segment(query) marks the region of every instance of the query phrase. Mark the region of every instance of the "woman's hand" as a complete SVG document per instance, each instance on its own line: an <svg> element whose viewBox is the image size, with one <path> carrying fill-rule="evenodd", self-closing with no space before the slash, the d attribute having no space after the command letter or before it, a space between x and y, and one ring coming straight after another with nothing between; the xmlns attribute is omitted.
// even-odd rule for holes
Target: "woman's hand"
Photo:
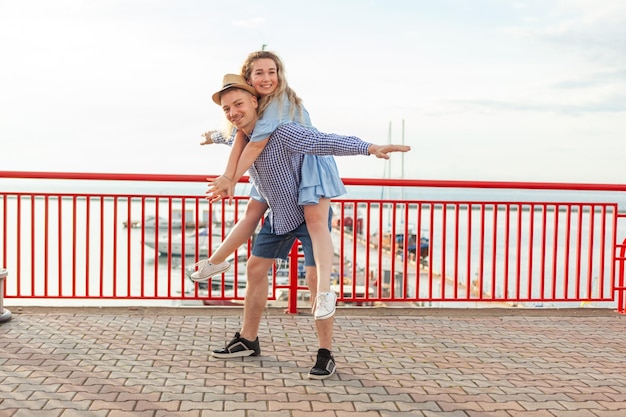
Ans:
<svg viewBox="0 0 626 417"><path fill-rule="evenodd" d="M235 185L231 178L224 175L214 178L206 178L209 182L209 187L206 193L207 195L207 199L211 202L215 202L225 198L229 198L229 204L232 203L232 199L234 195L234 191Z"/></svg>

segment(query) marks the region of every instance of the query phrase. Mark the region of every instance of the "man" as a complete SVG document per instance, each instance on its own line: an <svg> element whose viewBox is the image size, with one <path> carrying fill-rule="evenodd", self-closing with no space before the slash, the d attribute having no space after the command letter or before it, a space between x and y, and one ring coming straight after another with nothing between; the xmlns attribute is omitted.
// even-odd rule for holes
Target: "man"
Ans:
<svg viewBox="0 0 626 417"><path fill-rule="evenodd" d="M334 155L366 155L373 154L381 158L388 158L388 153L398 151L407 152L411 147L396 145L374 145L353 137L325 134L295 123L286 123L277 128L249 171L250 176L262 197L266 200L271 210L255 241L247 266L247 285L242 328L225 348L213 351L213 356L220 358L255 356L260 354L258 330L267 299L268 285L268 272L276 258L285 259L296 239L300 240L303 247L307 272L307 284L311 292L311 299L315 299L316 279L311 242L306 226L302 207L298 205L298 196L303 154ZM238 130L249 137L258 119L257 111L258 103L254 90L242 77L228 73L224 78L223 88L213 95L216 102L220 102L227 118ZM332 351L332 331L334 322L334 317L315 321L319 344L316 363L307 376L312 379L325 379L335 374L336 366ZM227 197L227 190L214 187L209 190L212 200Z"/></svg>

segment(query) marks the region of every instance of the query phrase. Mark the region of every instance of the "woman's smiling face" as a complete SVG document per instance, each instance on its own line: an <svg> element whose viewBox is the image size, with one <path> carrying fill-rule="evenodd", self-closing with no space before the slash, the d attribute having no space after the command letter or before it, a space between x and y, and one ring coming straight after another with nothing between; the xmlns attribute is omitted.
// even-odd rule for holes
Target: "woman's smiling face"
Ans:
<svg viewBox="0 0 626 417"><path fill-rule="evenodd" d="M261 58L254 61L250 77L250 82L259 96L263 97L273 93L278 87L278 72L276 63L271 58Z"/></svg>

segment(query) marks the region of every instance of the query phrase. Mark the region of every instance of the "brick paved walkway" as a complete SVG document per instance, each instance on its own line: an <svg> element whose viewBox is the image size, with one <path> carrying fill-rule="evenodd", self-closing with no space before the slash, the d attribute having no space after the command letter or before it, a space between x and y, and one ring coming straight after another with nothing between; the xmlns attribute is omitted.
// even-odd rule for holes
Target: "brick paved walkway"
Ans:
<svg viewBox="0 0 626 417"><path fill-rule="evenodd" d="M306 374L313 363L316 343L310 315L289 316L269 309L261 328L262 357L224 361L209 357L209 349L222 346L239 327L239 310L199 308L147 309L74 309L11 307L13 320L0 325L0 417L197 417L220 416L247 417L437 416L446 417L566 417L617 417L626 413L626 317L607 310L475 310L379 309L339 310L336 322L335 351L339 374L325 381L306 380Z"/></svg>

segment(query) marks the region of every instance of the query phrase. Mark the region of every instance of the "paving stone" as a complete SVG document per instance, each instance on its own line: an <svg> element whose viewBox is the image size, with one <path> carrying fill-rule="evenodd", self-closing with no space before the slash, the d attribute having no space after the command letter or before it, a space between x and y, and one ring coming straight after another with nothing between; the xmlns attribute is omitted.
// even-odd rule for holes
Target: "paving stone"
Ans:
<svg viewBox="0 0 626 417"><path fill-rule="evenodd" d="M22 308L8 325L0 327L0 350L5 354L0 360L0 417L309 417L612 417L626 409L626 377L622 371L626 358L626 316L606 311L586 311L562 312L544 309L540 315L517 311L466 311L414 309L371 309L368 315L350 315L350 310L338 309L334 339L338 374L324 381L308 380L306 374L314 360L316 342L314 322L309 315L288 316L267 310L259 333L264 356L224 361L210 357L210 349L223 346L240 325L238 309L68 309Z"/></svg>

